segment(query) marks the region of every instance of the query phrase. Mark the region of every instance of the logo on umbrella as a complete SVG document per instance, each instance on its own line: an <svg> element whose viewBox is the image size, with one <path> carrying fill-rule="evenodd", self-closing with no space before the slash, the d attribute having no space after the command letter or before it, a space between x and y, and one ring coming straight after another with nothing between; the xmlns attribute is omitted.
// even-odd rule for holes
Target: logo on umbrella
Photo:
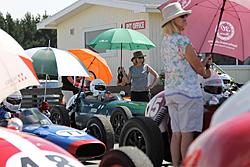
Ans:
<svg viewBox="0 0 250 167"><path fill-rule="evenodd" d="M230 22L222 21L221 22L219 26L219 30L217 36L220 39L226 41L230 40L234 35L235 33L235 29L231 23Z"/></svg>
<svg viewBox="0 0 250 167"><path fill-rule="evenodd" d="M27 79L27 78L23 73L19 73L21 74L18 74L18 82L21 82Z"/></svg>
<svg viewBox="0 0 250 167"><path fill-rule="evenodd" d="M184 9L185 8L191 3L191 0L178 0L178 1Z"/></svg>

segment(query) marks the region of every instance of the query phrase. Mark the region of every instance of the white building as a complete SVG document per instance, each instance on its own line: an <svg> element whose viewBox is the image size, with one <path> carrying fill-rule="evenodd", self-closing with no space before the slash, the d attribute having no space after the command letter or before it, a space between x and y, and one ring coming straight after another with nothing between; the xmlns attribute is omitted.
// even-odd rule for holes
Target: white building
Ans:
<svg viewBox="0 0 250 167"><path fill-rule="evenodd" d="M38 24L38 29L57 29L57 42L58 48L62 49L83 48L87 47L89 42L93 39L101 32L111 28L127 27L137 30L152 40L157 47L144 52L147 56L145 62L149 64L160 74L163 68L160 57L160 44L162 39L161 26L162 17L157 7L167 0L78 0L78 1ZM231 65L229 66L222 66L224 70L234 77L237 82L244 83L248 80L250 80L250 65L239 66ZM98 50L106 60L110 67L113 74L113 80L111 85L115 85L116 81L117 69L120 64L120 51L107 51L103 49ZM132 56L133 51L123 51L123 65L127 69L131 64L130 60Z"/></svg>

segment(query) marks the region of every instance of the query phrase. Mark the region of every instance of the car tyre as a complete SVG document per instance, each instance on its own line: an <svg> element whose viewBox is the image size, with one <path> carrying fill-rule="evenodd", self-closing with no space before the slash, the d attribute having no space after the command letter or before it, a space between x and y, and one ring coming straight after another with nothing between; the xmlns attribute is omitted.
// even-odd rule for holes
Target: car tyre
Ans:
<svg viewBox="0 0 250 167"><path fill-rule="evenodd" d="M130 110L128 110L130 109L124 106L119 106L121 107L117 107L112 110L112 115L111 113L110 121L114 130L115 136L115 141L118 142L119 142L119 138L121 133L121 131L125 123L128 119L132 118L132 114Z"/></svg>
<svg viewBox="0 0 250 167"><path fill-rule="evenodd" d="M129 146L124 146L126 147L121 147L117 149L109 151L102 157L99 167L115 166L128 167L153 167L153 165L149 158L140 150L138 148Z"/></svg>
<svg viewBox="0 0 250 167"><path fill-rule="evenodd" d="M114 132L111 124L107 118L105 116L101 115L96 115L94 116L88 120L86 127L86 132L101 141L106 145L106 150L108 150L113 149L114 145Z"/></svg>
<svg viewBox="0 0 250 167"><path fill-rule="evenodd" d="M51 114L50 119L54 124L69 126L70 126L70 120L68 112L64 106L58 105L57 106L53 106L50 111Z"/></svg>
<svg viewBox="0 0 250 167"><path fill-rule="evenodd" d="M159 167L162 165L163 157L163 143L162 136L160 130L157 125L152 119L145 117L141 117L137 116L139 117L134 117L127 121L123 127L122 130L120 138L119 146L135 146L142 150L151 160L155 167Z"/></svg>

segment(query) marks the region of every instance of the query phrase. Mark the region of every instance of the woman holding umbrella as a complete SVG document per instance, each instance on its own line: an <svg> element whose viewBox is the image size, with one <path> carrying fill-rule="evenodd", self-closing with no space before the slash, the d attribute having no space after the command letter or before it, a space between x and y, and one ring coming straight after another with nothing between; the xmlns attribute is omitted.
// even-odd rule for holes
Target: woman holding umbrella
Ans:
<svg viewBox="0 0 250 167"><path fill-rule="evenodd" d="M156 83L156 82L159 77L159 76L155 70L150 66L148 64L144 64L144 57L147 55L144 55L141 51L137 51L133 53L133 56L131 60L134 63L132 64L134 65L130 66L128 75L126 78L128 79L127 82L128 83L132 82L131 83L131 100L134 101L143 101L148 102L150 99L150 89L152 89ZM148 81L148 76L149 72L154 78L151 84L148 85L149 79Z"/></svg>
<svg viewBox="0 0 250 167"><path fill-rule="evenodd" d="M203 110L202 91L198 79L198 74L206 78L210 77L211 73L209 69L205 67L211 57L206 57L201 63L188 37L181 34L187 24L186 18L191 14L191 10L184 10L178 2L171 3L162 9L163 23L162 27L164 35L161 48L165 71L165 92L166 102L171 120L172 137L171 142L171 152L173 164L175 167L180 165L180 159L184 159L187 150L190 144L193 140L193 131L201 132L203 121Z"/></svg>

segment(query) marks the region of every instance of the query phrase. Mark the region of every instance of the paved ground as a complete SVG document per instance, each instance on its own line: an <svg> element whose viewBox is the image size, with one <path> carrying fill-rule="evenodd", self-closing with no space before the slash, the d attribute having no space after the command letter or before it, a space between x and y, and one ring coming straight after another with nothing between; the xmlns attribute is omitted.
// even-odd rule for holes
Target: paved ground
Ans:
<svg viewBox="0 0 250 167"><path fill-rule="evenodd" d="M100 160L94 160L92 161L88 161L84 163L84 166L89 167L98 167L100 162ZM172 165L168 162L164 161L162 165L162 167L172 167Z"/></svg>
<svg viewBox="0 0 250 167"><path fill-rule="evenodd" d="M91 160L86 162L85 161L84 166L89 167L98 167L100 162L100 160ZM162 167L171 167L171 163L167 162L168 161L163 161ZM118 144L115 144L114 148L118 148L119 147Z"/></svg>

